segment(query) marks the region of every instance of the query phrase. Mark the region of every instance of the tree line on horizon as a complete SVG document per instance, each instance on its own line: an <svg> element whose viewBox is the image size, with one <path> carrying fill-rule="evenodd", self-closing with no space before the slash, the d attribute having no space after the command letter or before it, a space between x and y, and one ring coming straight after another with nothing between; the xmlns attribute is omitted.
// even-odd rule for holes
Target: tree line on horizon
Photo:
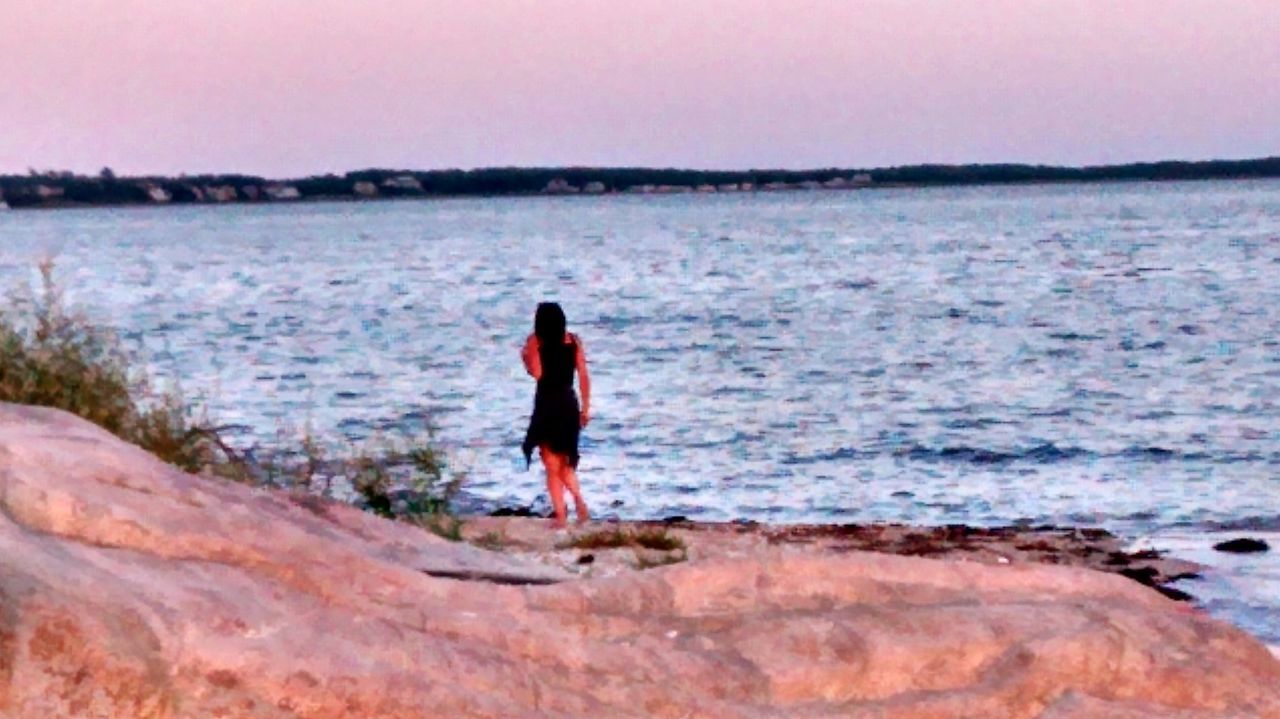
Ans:
<svg viewBox="0 0 1280 719"><path fill-rule="evenodd" d="M750 170L704 170L630 167L612 168L571 167L555 168L498 167L467 170L453 169L419 171L376 168L290 179L273 179L248 174L217 174L123 177L106 168L96 175L33 170L24 175L0 175L0 199L13 207L100 205L325 199L348 199L403 196L465 196L528 195L541 193L555 180L577 188L593 184L610 193L646 186L720 186L749 184L754 187L819 183L860 175L870 177L871 185L920 186L1069 182L1202 180L1280 177L1280 156L1246 160L1172 161L1081 167L1018 164L918 165L874 169Z"/></svg>

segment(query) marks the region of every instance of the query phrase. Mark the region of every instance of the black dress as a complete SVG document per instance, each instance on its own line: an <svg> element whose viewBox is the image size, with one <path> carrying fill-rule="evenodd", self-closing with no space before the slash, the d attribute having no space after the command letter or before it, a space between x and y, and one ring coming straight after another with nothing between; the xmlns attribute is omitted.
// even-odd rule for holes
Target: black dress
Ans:
<svg viewBox="0 0 1280 719"><path fill-rule="evenodd" d="M554 452L568 457L571 466L576 469L579 460L580 408L573 384L578 346L576 337L570 334L568 343L541 343L539 350L542 374L537 383L533 411L522 447L528 465L531 461L533 450L541 446L547 446Z"/></svg>

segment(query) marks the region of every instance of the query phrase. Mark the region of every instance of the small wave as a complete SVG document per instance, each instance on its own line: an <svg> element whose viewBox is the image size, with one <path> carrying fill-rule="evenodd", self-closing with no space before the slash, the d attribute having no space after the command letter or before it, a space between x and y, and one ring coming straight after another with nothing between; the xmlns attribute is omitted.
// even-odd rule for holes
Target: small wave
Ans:
<svg viewBox="0 0 1280 719"><path fill-rule="evenodd" d="M864 452L851 448L840 448L830 452L822 452L810 455L803 455L789 454L781 459L780 463L784 465L807 465L822 462L865 459L873 457L877 454L873 452Z"/></svg>
<svg viewBox="0 0 1280 719"><path fill-rule="evenodd" d="M966 429L986 429L993 426L1005 424L1011 424L1009 421L982 417L976 418L966 418L943 421L942 426L948 429L953 429L957 430Z"/></svg>
<svg viewBox="0 0 1280 719"><path fill-rule="evenodd" d="M956 462L989 465L998 465L1021 461L1028 461L1039 464L1049 464L1069 460L1083 456L1093 456L1086 450L1074 447L1060 448L1050 443L1046 443L1023 450L1001 451L965 446L954 446L937 449L914 445L896 450L893 454L917 461L935 461Z"/></svg>
<svg viewBox="0 0 1280 719"><path fill-rule="evenodd" d="M1050 442L1019 449L1000 450L962 445L937 448L912 443L900 446L891 451L892 456L923 462L941 462L986 465L1002 465L1023 462L1045 465L1082 459L1099 459L1108 458L1147 463L1190 462L1210 462L1220 464L1228 464L1270 461L1277 458L1256 453L1185 451L1155 446L1136 446L1112 453L1102 453L1078 447L1060 447ZM844 458L861 459L875 456L875 453L858 453Z"/></svg>
<svg viewBox="0 0 1280 719"><path fill-rule="evenodd" d="M1229 520L1209 521L1202 524L1204 528L1211 531L1243 531L1266 532L1280 532L1280 515L1268 515L1266 516L1250 516Z"/></svg>
<svg viewBox="0 0 1280 719"><path fill-rule="evenodd" d="M1174 450L1154 446L1152 447L1131 447L1126 449L1119 453L1119 457L1137 459L1144 459L1156 461L1168 461L1176 458L1178 453Z"/></svg>
<svg viewBox="0 0 1280 719"><path fill-rule="evenodd" d="M1168 346L1164 341L1158 340L1148 343L1140 345L1131 340L1126 339L1120 342L1118 346L1121 350L1127 351L1144 350L1159 350L1164 349Z"/></svg>
<svg viewBox="0 0 1280 719"><path fill-rule="evenodd" d="M859 290L874 288L878 285L875 280L868 278L861 280L840 280L835 283L835 287L840 289Z"/></svg>
<svg viewBox="0 0 1280 719"><path fill-rule="evenodd" d="M1083 334L1074 332L1057 332L1048 334L1048 338L1064 341L1093 341L1103 339L1102 335Z"/></svg>

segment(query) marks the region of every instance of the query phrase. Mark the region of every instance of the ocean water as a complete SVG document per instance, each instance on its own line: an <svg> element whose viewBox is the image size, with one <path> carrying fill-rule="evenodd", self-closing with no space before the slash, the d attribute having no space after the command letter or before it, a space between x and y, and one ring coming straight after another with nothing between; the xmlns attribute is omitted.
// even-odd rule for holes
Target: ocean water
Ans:
<svg viewBox="0 0 1280 719"><path fill-rule="evenodd" d="M456 464L468 471L468 499L479 506L529 504L543 491L540 471L526 470L519 449L534 390L517 357L538 300L557 299L586 345L592 374L594 418L583 439L582 483L601 515L786 521L1004 524L1015 521L1104 526L1141 540L1186 547L1186 538L1228 527L1280 528L1280 181L1033 186L657 197L539 198L18 212L0 214L0 287L29 283L38 258L52 253L69 299L118 331L161 374L173 378L243 445L270 446L307 429L330 441L355 440L433 422ZM1244 581L1261 592L1214 609L1280 642L1280 593L1271 564L1246 576L1226 568L1216 581Z"/></svg>

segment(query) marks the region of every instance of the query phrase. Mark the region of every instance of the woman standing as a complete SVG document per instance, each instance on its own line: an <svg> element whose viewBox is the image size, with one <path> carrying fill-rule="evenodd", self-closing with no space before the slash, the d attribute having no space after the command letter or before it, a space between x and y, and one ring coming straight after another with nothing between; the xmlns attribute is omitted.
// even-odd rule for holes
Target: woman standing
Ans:
<svg viewBox="0 0 1280 719"><path fill-rule="evenodd" d="M590 518L587 506L582 497L576 473L579 457L578 445L580 432L589 422L590 384L584 349L579 337L566 331L566 318L560 306L550 301L538 304L535 316L534 331L527 339L521 354L526 370L537 382L533 412L522 448L527 462L531 462L532 450L537 447L546 472L548 490L554 513L553 528L565 528L567 515L564 494L566 490L573 496L578 523L583 523ZM572 386L576 369L581 397L581 406Z"/></svg>

